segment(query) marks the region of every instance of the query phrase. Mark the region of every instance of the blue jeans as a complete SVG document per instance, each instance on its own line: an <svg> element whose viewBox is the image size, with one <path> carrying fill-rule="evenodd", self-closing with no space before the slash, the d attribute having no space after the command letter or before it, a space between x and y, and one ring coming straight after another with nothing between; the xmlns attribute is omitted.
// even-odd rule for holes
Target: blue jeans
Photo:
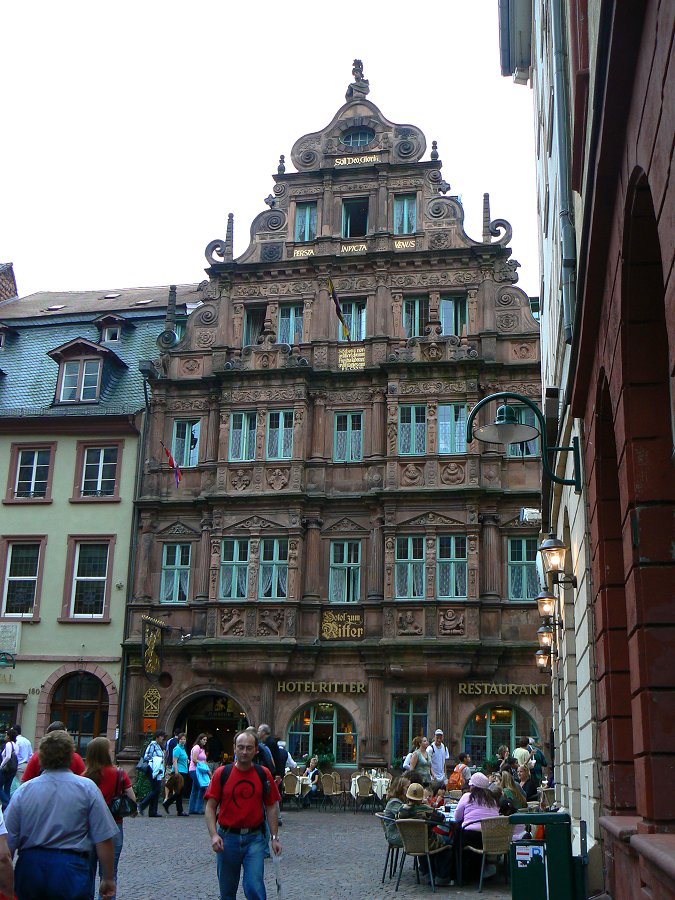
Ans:
<svg viewBox="0 0 675 900"><path fill-rule="evenodd" d="M118 864L122 852L124 839L123 832L123 822L117 823L118 829L118 833L113 838L114 860L114 874L116 880L117 878ZM90 853L90 861L94 875L94 882L92 882L92 890L90 900L94 900L95 894L95 877L97 869L100 877L101 875L101 868L96 851L95 846ZM99 893L99 900L101 899Z"/></svg>
<svg viewBox="0 0 675 900"><path fill-rule="evenodd" d="M19 852L15 870L15 892L18 900L81 900L90 900L94 886L94 875L88 857L63 851L32 848Z"/></svg>
<svg viewBox="0 0 675 900"><path fill-rule="evenodd" d="M243 886L246 900L266 900L266 892L264 882L264 856L266 841L264 833L260 831L244 835L226 833L219 827L218 832L223 841L224 850L216 855L217 870L220 889L220 900L235 900L237 894L242 864L244 869Z"/></svg>
<svg viewBox="0 0 675 900"><path fill-rule="evenodd" d="M192 788L189 800L189 806L188 810L190 814L199 813L204 813L204 796L206 788L199 786L196 770L193 770L189 773L192 780Z"/></svg>

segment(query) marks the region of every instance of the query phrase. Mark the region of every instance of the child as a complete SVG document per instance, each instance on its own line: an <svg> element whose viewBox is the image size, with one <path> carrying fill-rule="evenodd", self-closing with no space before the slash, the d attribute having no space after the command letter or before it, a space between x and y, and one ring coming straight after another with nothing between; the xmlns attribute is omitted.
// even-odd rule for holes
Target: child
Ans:
<svg viewBox="0 0 675 900"><path fill-rule="evenodd" d="M430 801L432 808L436 809L444 807L445 803L445 786L438 786L434 792L433 796Z"/></svg>

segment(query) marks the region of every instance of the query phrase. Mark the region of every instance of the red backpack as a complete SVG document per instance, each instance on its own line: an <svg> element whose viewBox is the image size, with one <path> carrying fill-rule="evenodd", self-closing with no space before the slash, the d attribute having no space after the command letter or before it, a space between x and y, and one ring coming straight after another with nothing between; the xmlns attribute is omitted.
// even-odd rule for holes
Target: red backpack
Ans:
<svg viewBox="0 0 675 900"><path fill-rule="evenodd" d="M463 775L463 770L467 768L466 764L460 763L455 767L448 780L447 787L448 790L462 790L465 784L465 781Z"/></svg>

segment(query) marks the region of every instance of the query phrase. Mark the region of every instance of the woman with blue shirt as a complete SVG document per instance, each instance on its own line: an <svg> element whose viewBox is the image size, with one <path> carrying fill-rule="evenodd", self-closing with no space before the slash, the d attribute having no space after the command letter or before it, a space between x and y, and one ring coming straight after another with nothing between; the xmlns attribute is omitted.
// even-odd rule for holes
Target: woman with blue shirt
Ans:
<svg viewBox="0 0 675 900"><path fill-rule="evenodd" d="M188 814L183 811L183 795L182 795L184 780L188 774L188 757L185 749L185 745L187 736L184 732L178 735L178 742L173 750L172 759L172 773L169 777L170 784L169 788L170 794L163 804L165 811L169 814L169 807L175 802L178 816L187 816Z"/></svg>

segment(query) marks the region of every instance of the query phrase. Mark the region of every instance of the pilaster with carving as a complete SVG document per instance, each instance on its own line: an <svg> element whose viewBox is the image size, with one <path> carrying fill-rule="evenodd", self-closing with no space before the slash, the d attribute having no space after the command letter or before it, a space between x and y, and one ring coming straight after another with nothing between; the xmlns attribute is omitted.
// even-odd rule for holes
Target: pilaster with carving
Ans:
<svg viewBox="0 0 675 900"><path fill-rule="evenodd" d="M370 550L370 564L368 570L368 576L367 599L372 602L384 599L384 538L383 531L384 517L378 514L373 517L371 525Z"/></svg>
<svg viewBox="0 0 675 900"><path fill-rule="evenodd" d="M392 335L401 339L405 339L405 334L403 326L402 310L403 304L403 295L399 292L392 292Z"/></svg>
<svg viewBox="0 0 675 900"><path fill-rule="evenodd" d="M217 393L210 393L208 399L209 405L207 429L206 454L205 461L210 462L214 461L218 458L219 420L219 397Z"/></svg>
<svg viewBox="0 0 675 900"><path fill-rule="evenodd" d="M288 550L288 567L287 600L292 601L299 600L299 561L301 550L301 539L297 536L289 537Z"/></svg>
<svg viewBox="0 0 675 900"><path fill-rule="evenodd" d="M428 454L436 454L438 446L438 427L437 410L438 404L436 400L429 399L427 402L427 430Z"/></svg>
<svg viewBox="0 0 675 900"><path fill-rule="evenodd" d="M478 308L478 289L469 289L467 292L467 329L468 335L475 335L479 333Z"/></svg>
<svg viewBox="0 0 675 900"><path fill-rule="evenodd" d="M204 515L200 522L201 532L199 548L199 557L197 569L197 581L196 586L195 601L201 602L208 601L210 597L209 577L210 569L210 549L212 522L210 515Z"/></svg>
<svg viewBox="0 0 675 900"><path fill-rule="evenodd" d="M260 560L260 538L252 535L249 544L249 574L247 596L247 600L252 601L257 599L258 593L259 564Z"/></svg>
<svg viewBox="0 0 675 900"><path fill-rule="evenodd" d="M223 461L229 459L229 449L230 411L219 413L219 425L218 448L218 460Z"/></svg>
<svg viewBox="0 0 675 900"><path fill-rule="evenodd" d="M326 173L323 179L323 195L321 233L324 236L330 237L332 234L332 224L333 220L331 214L333 206L333 201L332 174Z"/></svg>
<svg viewBox="0 0 675 900"><path fill-rule="evenodd" d="M314 300L313 295L303 294L303 322L302 339L303 343L309 343L312 339L312 320L313 304Z"/></svg>
<svg viewBox="0 0 675 900"><path fill-rule="evenodd" d="M235 303L232 308L233 309L232 322L232 336L234 348L240 349L242 347L243 339L244 307L242 303Z"/></svg>
<svg viewBox="0 0 675 900"><path fill-rule="evenodd" d="M256 460L265 460L265 453L266 423L267 412L265 408L258 408L256 415Z"/></svg>
<svg viewBox="0 0 675 900"><path fill-rule="evenodd" d="M304 570L305 580L303 596L303 600L315 601L320 599L320 530L323 523L319 517L302 520L306 528L305 547L305 561Z"/></svg>
<svg viewBox="0 0 675 900"><path fill-rule="evenodd" d="M425 596L427 600L434 600L436 596L436 559L437 555L436 540L435 536L427 534L425 538L426 546L425 579Z"/></svg>
<svg viewBox="0 0 675 900"><path fill-rule="evenodd" d="M482 599L491 600L498 600L500 596L500 578L502 563L501 557L498 525L500 517L495 513L486 513L480 515L479 519L482 527L482 564L481 568L482 580L480 595Z"/></svg>
<svg viewBox="0 0 675 900"><path fill-rule="evenodd" d="M382 457L386 455L386 449L384 439L385 409L386 395L384 389L379 388L372 391L372 416L370 444L370 452L372 457Z"/></svg>
<svg viewBox="0 0 675 900"><path fill-rule="evenodd" d="M467 598L473 600L478 599L479 593L479 538L478 531L469 531L467 535L467 571L468 575L467 588Z"/></svg>
<svg viewBox="0 0 675 900"><path fill-rule="evenodd" d="M220 571L221 551L221 539L211 538L209 542L210 550L209 557L209 565L208 570L209 574L208 601L217 601L219 592L218 585Z"/></svg>
<svg viewBox="0 0 675 900"><path fill-rule="evenodd" d="M312 444L311 455L311 459L324 459L325 426L325 414L326 394L322 392L312 393L313 403Z"/></svg>
<svg viewBox="0 0 675 900"><path fill-rule="evenodd" d="M384 570L385 574L384 581L384 600L392 600L394 597L394 580L395 558L395 537L392 532L385 537L384 544L384 553L385 557L384 564Z"/></svg>
<svg viewBox="0 0 675 900"><path fill-rule="evenodd" d="M301 406L297 405L294 407L293 432L293 459L305 459L305 438L306 430L303 426L306 416L306 408L304 404Z"/></svg>
<svg viewBox="0 0 675 900"><path fill-rule="evenodd" d="M372 323L373 334L377 336L388 334L386 315L386 311L388 306L387 297L389 278L389 274L387 268L377 268L375 274L376 288L375 292L374 319Z"/></svg>
<svg viewBox="0 0 675 900"><path fill-rule="evenodd" d="M141 531L139 543L135 584L134 591L134 601L150 601L152 596L152 584L151 580L152 566L152 555L157 527L157 522L154 518L154 513L142 513L140 521Z"/></svg>

